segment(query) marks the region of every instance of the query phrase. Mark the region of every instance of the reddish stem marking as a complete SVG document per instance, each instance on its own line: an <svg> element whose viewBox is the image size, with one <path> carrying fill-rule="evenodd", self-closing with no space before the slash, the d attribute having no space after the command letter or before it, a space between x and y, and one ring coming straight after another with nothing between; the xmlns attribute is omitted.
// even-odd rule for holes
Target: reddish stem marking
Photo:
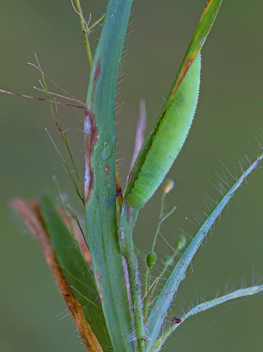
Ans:
<svg viewBox="0 0 263 352"><path fill-rule="evenodd" d="M94 185L94 177L92 169L92 154L94 146L94 145L98 140L98 136L96 128L95 119L95 117L92 111L89 111L86 107L85 114L85 120L88 119L90 124L90 129L89 133L86 137L86 166L88 169L89 176L88 179L88 183L85 187L85 203L86 205L89 201L91 197L91 193Z"/></svg>

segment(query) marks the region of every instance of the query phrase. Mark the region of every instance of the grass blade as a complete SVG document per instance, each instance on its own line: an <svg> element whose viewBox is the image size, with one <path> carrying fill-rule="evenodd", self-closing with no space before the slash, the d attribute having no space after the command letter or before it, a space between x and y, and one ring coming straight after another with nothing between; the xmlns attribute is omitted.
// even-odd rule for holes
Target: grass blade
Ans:
<svg viewBox="0 0 263 352"><path fill-rule="evenodd" d="M67 281L72 288L75 296L82 307L85 317L90 325L104 351L105 350L112 348L104 317L100 300L95 284L94 277L87 264L83 258L81 253L72 234L68 230L66 226L52 204L51 200L45 195L41 200L40 205L43 217L50 236L51 244L60 264Z"/></svg>
<svg viewBox="0 0 263 352"><path fill-rule="evenodd" d="M166 102L164 106L163 111L164 111L171 101L189 69L203 46L210 31L213 25L220 7L223 0L208 0L207 4L204 10L193 36L182 63L176 78L169 94Z"/></svg>
<svg viewBox="0 0 263 352"><path fill-rule="evenodd" d="M68 282L58 261L58 259L52 247L49 234L44 220L42 214L38 201L33 200L29 202L19 198L15 198L10 202L13 209L19 214L38 241L58 288L69 311L75 323L81 337L84 345L89 352L102 352L102 349L98 341L84 315L82 307L77 300Z"/></svg>
<svg viewBox="0 0 263 352"><path fill-rule="evenodd" d="M132 207L141 208L152 195L161 183L165 175L174 161L181 148L190 128L194 112L193 108L197 103L197 97L195 97L190 85L186 84L185 78L189 80L189 75L186 75L199 53L209 33L214 22L222 2L222 0L209 0L199 22L175 80L161 113L141 149L136 160L133 168L129 176L128 183L124 196ZM186 98L193 94L192 111L190 108L190 103L184 101L180 99L181 91L185 93L188 89L190 94L185 94ZM177 135L169 137L170 126L165 126L164 130L168 133L162 133L158 136L161 127L169 123L171 127L173 122L177 126L172 129ZM158 173L158 182L153 183L153 178L151 174L163 169L165 171ZM166 141L157 145L162 136L167 137L167 141L170 142L166 150ZM154 151L154 156L156 153L157 157L150 157L152 151L155 144L157 150ZM185 118L186 124L183 123L184 113L186 114ZM157 154L159 149L165 152ZM179 102L175 101L178 96ZM183 81L185 82L182 87L181 84ZM177 117L180 121L175 121ZM174 154L171 149L175 150ZM151 163L152 159L155 163ZM167 157L167 164L165 156Z"/></svg>
<svg viewBox="0 0 263 352"><path fill-rule="evenodd" d="M147 325L149 336L154 337L147 343L147 352L150 352L158 336L162 324L164 320L172 299L174 298L180 283L185 276L185 273L193 257L202 243L211 227L215 221L236 191L241 185L246 178L254 169L263 158L263 154L261 154L241 176L237 180L233 185L226 193L210 213L208 217L196 233L179 260L177 264L170 274L163 287L151 311Z"/></svg>
<svg viewBox="0 0 263 352"><path fill-rule="evenodd" d="M246 288L240 289L225 295L203 303L198 305L192 309L187 313L180 319L180 324L175 324L166 331L156 342L154 346L150 352L159 352L164 343L176 328L180 326L186 319L194 315L212 308L231 300L238 298L249 296L263 292L263 285L258 286L254 286Z"/></svg>
<svg viewBox="0 0 263 352"><path fill-rule="evenodd" d="M116 144L115 111L117 81L120 62L131 8L132 0L109 0L107 10L101 34L95 55L90 78L84 124L85 146L85 175L84 179L88 245L91 253L95 279L114 351L119 352L131 351L135 349L134 342L130 340L131 319L128 302L122 259L118 246L115 175L116 171Z"/></svg>

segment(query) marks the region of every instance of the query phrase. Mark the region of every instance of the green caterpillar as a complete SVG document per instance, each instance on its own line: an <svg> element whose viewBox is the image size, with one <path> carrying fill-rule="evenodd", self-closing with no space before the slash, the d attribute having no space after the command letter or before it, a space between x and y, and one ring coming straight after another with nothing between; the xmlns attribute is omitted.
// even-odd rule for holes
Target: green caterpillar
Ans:
<svg viewBox="0 0 263 352"><path fill-rule="evenodd" d="M150 199L162 182L180 151L185 141L192 123L197 104L200 82L201 59L200 51L172 99L156 123L152 131L146 140L138 156L130 176L130 182L127 187L125 197L127 201L132 208L139 209L143 207L146 202ZM146 148L148 150L145 155Z"/></svg>

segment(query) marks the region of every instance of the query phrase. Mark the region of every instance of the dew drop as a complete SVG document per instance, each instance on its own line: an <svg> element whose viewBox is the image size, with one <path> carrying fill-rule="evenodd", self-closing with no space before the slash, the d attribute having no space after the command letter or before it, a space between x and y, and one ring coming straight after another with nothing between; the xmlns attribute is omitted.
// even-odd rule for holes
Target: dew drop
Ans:
<svg viewBox="0 0 263 352"><path fill-rule="evenodd" d="M202 46L203 46L204 42L205 44L206 38L204 38L200 41L199 45Z"/></svg>

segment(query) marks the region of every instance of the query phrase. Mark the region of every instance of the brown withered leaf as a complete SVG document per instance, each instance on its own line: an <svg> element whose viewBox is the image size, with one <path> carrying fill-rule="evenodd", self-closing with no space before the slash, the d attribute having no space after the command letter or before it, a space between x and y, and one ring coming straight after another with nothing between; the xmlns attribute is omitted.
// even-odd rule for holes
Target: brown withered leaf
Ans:
<svg viewBox="0 0 263 352"><path fill-rule="evenodd" d="M55 253L52 248L49 237L40 209L38 202L35 200L28 202L22 199L16 198L10 202L12 207L22 218L38 241L43 251L44 255L52 273L56 283L71 315L79 332L87 351L92 352L103 352L101 347L96 337L93 333L90 326L86 320L81 306L75 297L65 277L56 257Z"/></svg>

